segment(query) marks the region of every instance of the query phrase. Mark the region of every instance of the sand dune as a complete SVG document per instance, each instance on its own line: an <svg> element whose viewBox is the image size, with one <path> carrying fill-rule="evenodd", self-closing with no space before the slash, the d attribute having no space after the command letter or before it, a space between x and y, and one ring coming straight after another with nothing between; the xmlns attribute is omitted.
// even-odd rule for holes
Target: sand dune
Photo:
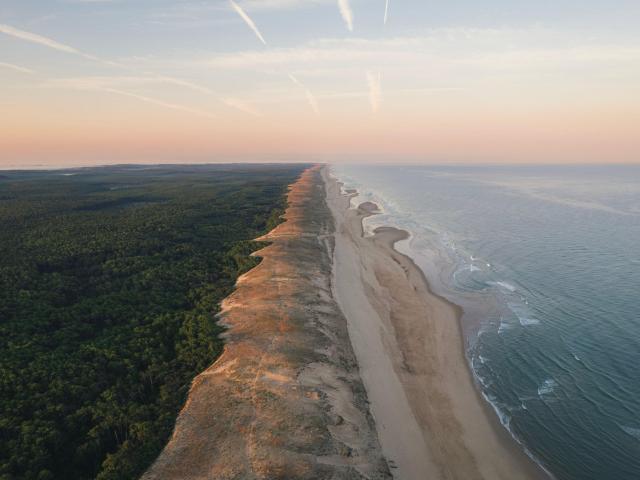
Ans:
<svg viewBox="0 0 640 480"><path fill-rule="evenodd" d="M234 293L224 301L221 319L229 328L223 355L208 369L194 380L187 402L179 416L172 438L156 462L144 476L145 480L198 479L387 479L391 477L380 448L353 352L349 341L346 322L331 294L333 231L333 221L325 201L324 185L318 167L305 172L300 180L291 188L285 221L263 239L273 243L258 253L263 259L260 265L241 278Z"/></svg>

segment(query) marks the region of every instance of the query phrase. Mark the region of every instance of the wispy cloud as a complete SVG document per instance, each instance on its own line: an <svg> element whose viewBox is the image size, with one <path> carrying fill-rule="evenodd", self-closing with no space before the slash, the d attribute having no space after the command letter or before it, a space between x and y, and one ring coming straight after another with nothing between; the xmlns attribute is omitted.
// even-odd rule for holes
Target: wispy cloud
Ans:
<svg viewBox="0 0 640 480"><path fill-rule="evenodd" d="M132 98L148 103L170 109L184 112L208 118L214 119L219 118L212 113L202 110L196 109L176 104L134 93L112 88L101 88L96 90L98 90Z"/></svg>
<svg viewBox="0 0 640 480"><path fill-rule="evenodd" d="M84 76L80 77L54 78L46 80L42 85L47 88L65 88L77 90L106 92L119 94L164 107L214 118L215 114L165 101L129 91L130 88L139 88L160 83L165 83L164 79L157 77L117 76ZM247 102L233 98L217 98L221 103L227 106L255 116L264 116Z"/></svg>
<svg viewBox="0 0 640 480"><path fill-rule="evenodd" d="M354 38L324 39L315 40L290 48L259 49L182 59L166 63L171 68L181 68L185 66L192 68L208 67L225 70L232 69L281 69L288 72L305 73L315 70L324 73L353 71L360 79L362 70L370 69L372 65L388 65L405 72L432 78L435 71L455 79L457 84L477 81L479 76L508 71L525 75L532 71L567 72L588 67L599 68L608 63L626 64L637 73L640 56L640 46L634 43L602 45L587 42L567 46L567 38L560 33L546 30L480 29L449 28L427 31L424 36L376 39ZM555 43L541 47L542 42ZM519 44L518 48L512 48L512 44Z"/></svg>
<svg viewBox="0 0 640 480"><path fill-rule="evenodd" d="M151 75L155 79L163 83L174 84L172 85L180 86L209 95L211 95L214 93L211 89L189 81L183 79L161 75L154 74L150 72L140 72L144 74Z"/></svg>
<svg viewBox="0 0 640 480"><path fill-rule="evenodd" d="M311 7L332 2L333 0L243 0L242 3L246 10L276 10L295 9L307 7Z"/></svg>
<svg viewBox="0 0 640 480"><path fill-rule="evenodd" d="M230 3L233 8L255 34L260 41L265 45L267 44L261 33L254 22L239 5L232 0L230 0Z"/></svg>
<svg viewBox="0 0 640 480"><path fill-rule="evenodd" d="M76 77L54 78L45 80L44 87L57 87L78 89L95 90L109 88L113 88L117 89L122 87L126 88L135 87L142 87L165 82L154 77L138 76L80 76Z"/></svg>
<svg viewBox="0 0 640 480"><path fill-rule="evenodd" d="M97 57L81 51L74 47L61 43L50 38L33 33L18 29L9 25L4 24L0 24L0 32L18 39L44 46L48 48L67 53L76 55L93 61L97 61L112 66L119 66L114 62L104 60Z"/></svg>
<svg viewBox="0 0 640 480"><path fill-rule="evenodd" d="M30 32L20 30L5 24L0 24L0 32L18 39L41 45L55 50L79 56L86 59L108 66L140 73L141 74L152 76L160 81L180 86L203 93L212 94L210 89L182 79L160 75L151 72L141 71L123 64L102 58L86 53L75 47L61 43L55 40Z"/></svg>
<svg viewBox="0 0 640 480"><path fill-rule="evenodd" d="M228 106L244 112L251 115L257 117L261 117L265 115L256 110L253 106L242 100L234 98L225 98L221 100Z"/></svg>
<svg viewBox="0 0 640 480"><path fill-rule="evenodd" d="M161 83L163 81L147 77L121 77L90 76L86 77L78 77L49 79L44 82L42 86L46 88L65 88L75 90L99 92L109 93L136 99L140 101L169 109L185 112L209 118L217 118L215 114L202 110L196 109L125 90L122 87L126 88L137 87L154 83Z"/></svg>
<svg viewBox="0 0 640 480"><path fill-rule="evenodd" d="M125 70L140 75L147 75L148 79L142 79L138 78L138 81L151 82L157 82L171 84L209 95L214 95L214 92L209 88L184 79L163 75L133 67L120 63L108 60L86 53L75 47L61 43L57 41L34 33L21 30L5 24L0 24L0 32L22 40L38 44L59 51L75 55L112 67ZM162 104L161 101L138 95L140 99L144 98L150 103ZM131 79L133 77L103 77L103 81L112 80L115 78L127 78ZM232 105L223 99L219 99L223 104ZM165 106L170 105L175 109L175 105L164 102ZM93 82L100 82L99 78L94 77ZM247 111L247 109L238 107L241 111ZM111 89L113 93L119 91L115 89ZM102 90L106 91L104 84ZM133 93L127 96L134 96Z"/></svg>
<svg viewBox="0 0 640 480"><path fill-rule="evenodd" d="M385 6L384 19L383 23L384 23L385 26L387 23L388 18L389 6L390 0L386 0Z"/></svg>
<svg viewBox="0 0 640 480"><path fill-rule="evenodd" d="M267 43L260 32L255 23L246 13L234 0L230 0L230 3L234 9L245 22L263 44L266 45ZM288 76L292 82L302 88L309 104L314 112L318 115L319 111L318 104L316 99L309 89L303 84L292 74L288 72ZM225 102L229 105L254 115L262 116L250 106L242 102L235 99L226 99ZM297 0L266 0L265 3L269 4L273 7L288 6L299 3Z"/></svg>
<svg viewBox="0 0 640 480"><path fill-rule="evenodd" d="M290 72L288 75L292 82L297 85L303 89L308 102L313 111L317 114L319 114L319 110L318 103L315 97L309 89L292 74Z"/></svg>
<svg viewBox="0 0 640 480"><path fill-rule="evenodd" d="M49 38L32 33L17 29L11 26L4 24L0 24L0 32L13 37L30 42L38 44L60 51L69 53L82 55L82 52L73 47L58 42Z"/></svg>
<svg viewBox="0 0 640 480"><path fill-rule="evenodd" d="M0 62L0 67L9 69L22 73L31 74L35 73L34 71L28 68L27 68L12 64L3 62Z"/></svg>
<svg viewBox="0 0 640 480"><path fill-rule="evenodd" d="M382 97L381 80L381 75L379 71L377 74L371 72L367 72L367 82L369 89L369 99L371 107L373 113L377 113L379 111Z"/></svg>
<svg viewBox="0 0 640 480"><path fill-rule="evenodd" d="M338 5L340 13L349 31L353 31L353 12L350 5L349 0L338 0Z"/></svg>

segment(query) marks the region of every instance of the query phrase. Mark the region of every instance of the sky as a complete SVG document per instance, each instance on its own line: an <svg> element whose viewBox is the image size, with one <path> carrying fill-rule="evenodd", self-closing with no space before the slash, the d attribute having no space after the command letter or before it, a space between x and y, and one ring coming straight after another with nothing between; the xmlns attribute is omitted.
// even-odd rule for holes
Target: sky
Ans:
<svg viewBox="0 0 640 480"><path fill-rule="evenodd" d="M636 0L450 0L143 0L1 0L0 5L0 168L44 167L117 163L184 163L257 161L430 163L640 163L640 2Z"/></svg>

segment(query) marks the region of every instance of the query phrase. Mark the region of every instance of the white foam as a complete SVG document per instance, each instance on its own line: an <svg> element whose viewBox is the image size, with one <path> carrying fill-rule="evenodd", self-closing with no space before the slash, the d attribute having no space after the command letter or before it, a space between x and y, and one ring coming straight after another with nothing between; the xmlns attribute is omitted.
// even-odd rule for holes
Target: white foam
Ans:
<svg viewBox="0 0 640 480"><path fill-rule="evenodd" d="M533 316L532 312L528 309L526 304L521 303L517 302L507 302L510 309L516 316L521 326L525 327L540 324L540 320L539 320Z"/></svg>
<svg viewBox="0 0 640 480"><path fill-rule="evenodd" d="M514 292L516 291L516 287L511 284L507 282L501 281L498 281L494 282L490 282L490 284L497 286L501 288L510 292Z"/></svg>
<svg viewBox="0 0 640 480"><path fill-rule="evenodd" d="M489 332L493 327L489 324L485 324L477 331L476 338L478 339L483 335Z"/></svg>
<svg viewBox="0 0 640 480"><path fill-rule="evenodd" d="M523 317L519 317L519 323L523 326L537 325L541 323L538 319L532 318Z"/></svg>
<svg viewBox="0 0 640 480"><path fill-rule="evenodd" d="M516 326L512 323L501 321L501 322L498 329L498 333L501 334L505 331L513 329L514 326Z"/></svg>
<svg viewBox="0 0 640 480"><path fill-rule="evenodd" d="M478 267L474 265L470 265L469 268L470 271L473 272L477 271L481 271L482 270Z"/></svg>
<svg viewBox="0 0 640 480"><path fill-rule="evenodd" d="M542 397L542 396L551 394L554 390L557 385L557 383L554 379L550 379L543 380L545 381L538 387L538 395Z"/></svg>
<svg viewBox="0 0 640 480"><path fill-rule="evenodd" d="M494 396L488 394L483 391L482 394L485 399L492 407L498 416L501 423L507 430L512 436L513 434L510 428L511 416L506 412L499 407L497 400Z"/></svg>
<svg viewBox="0 0 640 480"><path fill-rule="evenodd" d="M636 428L622 425L620 427L624 432L633 437L637 440L640 440L640 428Z"/></svg>

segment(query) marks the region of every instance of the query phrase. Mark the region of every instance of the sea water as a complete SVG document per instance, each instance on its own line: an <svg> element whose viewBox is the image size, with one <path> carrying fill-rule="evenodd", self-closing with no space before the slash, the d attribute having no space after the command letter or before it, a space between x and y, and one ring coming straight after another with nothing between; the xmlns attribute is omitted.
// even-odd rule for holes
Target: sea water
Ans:
<svg viewBox="0 0 640 480"><path fill-rule="evenodd" d="M349 188L356 188L360 194L353 202L375 201L383 213L365 220L369 233L378 225L390 225L410 231L411 236L396 247L413 258L424 271L435 292L464 307L462 322L468 359L482 393L495 410L503 425L533 458L558 480L640 480L640 259L640 166L454 167L408 166L334 166L331 171Z"/></svg>

